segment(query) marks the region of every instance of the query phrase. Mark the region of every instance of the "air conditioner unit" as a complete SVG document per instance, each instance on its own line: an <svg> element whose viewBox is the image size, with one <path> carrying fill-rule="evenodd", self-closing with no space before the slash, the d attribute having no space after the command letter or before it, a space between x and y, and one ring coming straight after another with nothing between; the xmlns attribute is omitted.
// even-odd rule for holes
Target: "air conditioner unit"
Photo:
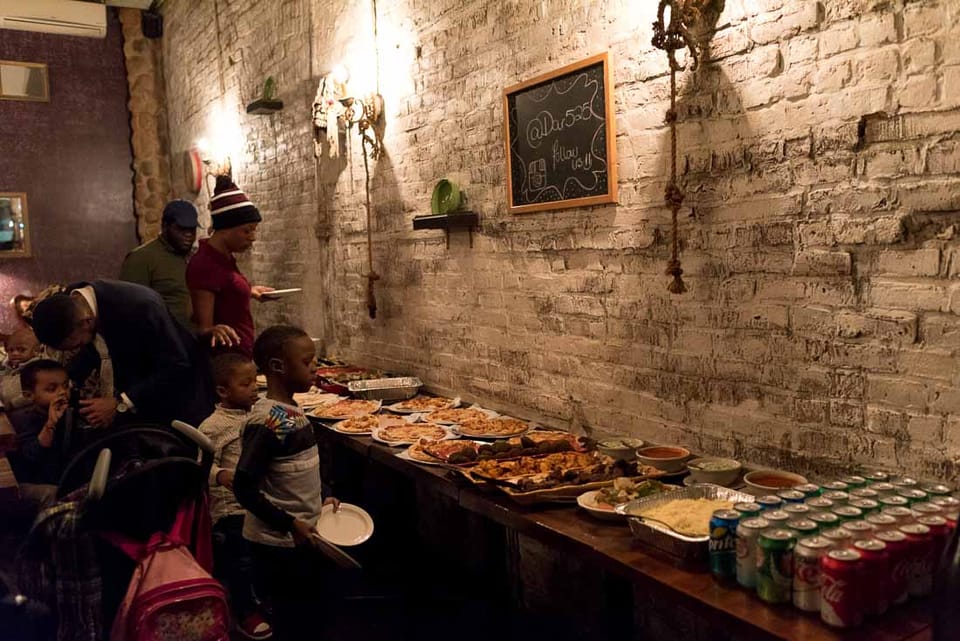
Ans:
<svg viewBox="0 0 960 641"><path fill-rule="evenodd" d="M0 29L20 30L65 35L102 38L106 36L106 9L103 4L70 0L0 0Z"/></svg>

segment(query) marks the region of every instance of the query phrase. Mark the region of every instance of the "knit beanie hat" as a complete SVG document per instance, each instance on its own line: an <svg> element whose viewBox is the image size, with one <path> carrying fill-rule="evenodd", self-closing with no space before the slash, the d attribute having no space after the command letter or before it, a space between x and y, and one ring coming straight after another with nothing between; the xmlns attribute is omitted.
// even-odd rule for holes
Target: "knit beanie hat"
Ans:
<svg viewBox="0 0 960 641"><path fill-rule="evenodd" d="M250 202L245 193L238 188L228 176L217 176L214 194L210 200L210 207L213 230L227 229L254 222L260 222L262 218L257 208Z"/></svg>

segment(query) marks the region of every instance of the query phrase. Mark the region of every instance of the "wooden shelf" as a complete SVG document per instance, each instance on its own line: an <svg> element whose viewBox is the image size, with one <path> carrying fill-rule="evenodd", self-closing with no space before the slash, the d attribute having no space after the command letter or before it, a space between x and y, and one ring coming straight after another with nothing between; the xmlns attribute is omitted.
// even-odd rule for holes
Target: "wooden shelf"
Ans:
<svg viewBox="0 0 960 641"><path fill-rule="evenodd" d="M278 112L282 110L284 105L282 101L276 100L269 100L259 99L246 105L246 112L250 114L259 115L266 115Z"/></svg>
<svg viewBox="0 0 960 641"><path fill-rule="evenodd" d="M445 214L416 216L413 221L413 230L434 229L441 229L445 231L447 247L449 249L449 234L451 230L467 230L470 235L470 247L473 247L472 232L479 227L479 217L476 212L468 211L461 211Z"/></svg>

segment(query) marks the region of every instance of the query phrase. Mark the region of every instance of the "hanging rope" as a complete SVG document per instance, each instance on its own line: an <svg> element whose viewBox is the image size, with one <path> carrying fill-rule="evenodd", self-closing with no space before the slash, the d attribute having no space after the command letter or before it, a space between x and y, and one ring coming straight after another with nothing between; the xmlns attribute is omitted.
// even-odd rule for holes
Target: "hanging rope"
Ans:
<svg viewBox="0 0 960 641"><path fill-rule="evenodd" d="M372 217L370 191L370 178L368 162L367 144L366 140L361 140L365 174L366 218L368 264L369 272L365 275L368 281L367 286L367 306L369 315L371 319L376 319L377 306L374 289L375 282L380 279L380 275L375 272L373 266L372 225Z"/></svg>

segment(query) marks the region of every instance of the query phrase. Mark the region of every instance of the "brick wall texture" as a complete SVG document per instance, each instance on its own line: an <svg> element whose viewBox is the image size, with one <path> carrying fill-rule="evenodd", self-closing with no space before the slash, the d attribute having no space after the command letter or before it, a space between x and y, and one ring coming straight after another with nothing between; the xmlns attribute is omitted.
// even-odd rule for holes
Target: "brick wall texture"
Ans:
<svg viewBox="0 0 960 641"><path fill-rule="evenodd" d="M451 392L524 417L679 444L756 463L825 472L862 463L880 463L925 476L960 479L960 322L960 5L950 0L727 0L703 66L680 76L679 164L687 198L680 218L687 294L668 294L669 212L662 204L670 140L662 119L670 98L665 56L649 44L656 3L619 0L393 0L379 3L302 0L166 0L163 50L173 153L220 125L236 128L235 177L265 214L261 238L242 266L258 283L305 287L304 296L258 310L259 326L282 320L298 323L325 340L327 351L355 362L420 376L435 391ZM602 51L612 52L620 191L619 204L517 216L505 211L502 88ZM341 158L314 161L309 111L319 78L340 61L351 68L353 83L383 94L385 156L372 164L374 257L380 313L374 321L366 315L364 175L358 135L352 131ZM442 231L412 231L411 217L428 212L432 185L443 176L457 180L482 218L480 234L452 233L448 249ZM286 108L275 116L247 116L242 110L269 74L277 79Z"/></svg>

